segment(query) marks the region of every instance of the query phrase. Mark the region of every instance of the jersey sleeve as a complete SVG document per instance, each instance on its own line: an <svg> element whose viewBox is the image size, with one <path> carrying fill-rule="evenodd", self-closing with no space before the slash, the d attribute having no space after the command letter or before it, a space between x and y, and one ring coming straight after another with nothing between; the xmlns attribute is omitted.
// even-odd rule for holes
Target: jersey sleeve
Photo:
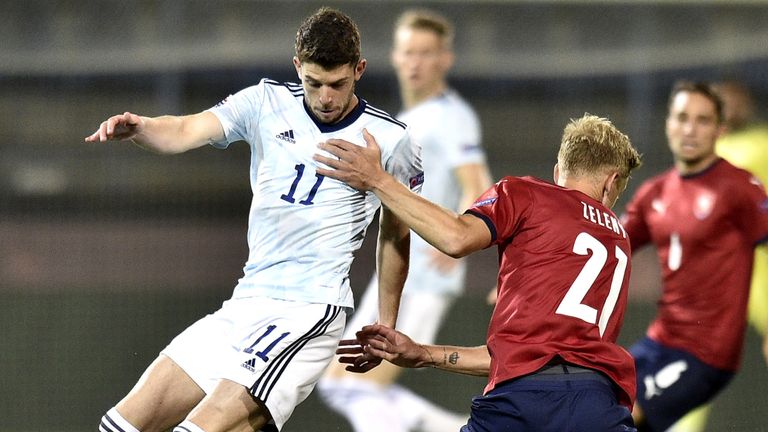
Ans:
<svg viewBox="0 0 768 432"><path fill-rule="evenodd" d="M651 239L650 231L646 221L644 208L647 204L650 195L651 185L647 183L641 186L627 205L625 211L620 217L622 226L623 226L629 238L632 251L633 251L649 243Z"/></svg>
<svg viewBox="0 0 768 432"><path fill-rule="evenodd" d="M411 137L407 130L401 137L390 157L384 161L384 168L400 182L408 186L413 192L420 193L422 185L424 181L424 172L422 167L421 154L421 148Z"/></svg>
<svg viewBox="0 0 768 432"><path fill-rule="evenodd" d="M257 126L261 105L263 97L262 92L264 87L263 82L257 85L246 88L228 97L213 107L207 110L217 116L222 125L224 131L225 137L224 141L211 144L217 148L227 148L232 142L245 140L248 135L248 128Z"/></svg>
<svg viewBox="0 0 768 432"><path fill-rule="evenodd" d="M741 198L740 200L741 204L737 213L737 223L746 236L748 240L755 244L768 243L768 198L764 188L756 177L752 176L746 187L736 189L740 191Z"/></svg>
<svg viewBox="0 0 768 432"><path fill-rule="evenodd" d="M434 128L430 139L435 140L438 147L442 149L445 164L452 168L456 168L465 165L485 162L485 154L481 144L481 131L479 122L474 112L468 108L446 112L447 116L441 121L441 127Z"/></svg>
<svg viewBox="0 0 768 432"><path fill-rule="evenodd" d="M478 199L465 213L473 215L483 220L489 228L492 238L489 246L503 243L512 238L515 234L526 213L532 206L532 200L529 192L525 184L510 177L506 177L492 186L484 193Z"/></svg>

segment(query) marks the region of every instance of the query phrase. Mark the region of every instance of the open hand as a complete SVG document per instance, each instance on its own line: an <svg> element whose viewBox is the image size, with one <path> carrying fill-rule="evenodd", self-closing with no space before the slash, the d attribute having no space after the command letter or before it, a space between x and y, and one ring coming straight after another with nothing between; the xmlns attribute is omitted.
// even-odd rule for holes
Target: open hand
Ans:
<svg viewBox="0 0 768 432"><path fill-rule="evenodd" d="M375 324L366 326L356 333L357 340L360 342L366 354L389 361L391 363L401 367L412 368L416 368L433 365L434 361L426 347L415 342L409 337L403 333L380 324Z"/></svg>
<svg viewBox="0 0 768 432"><path fill-rule="evenodd" d="M144 126L144 121L140 116L128 112L122 114L113 116L101 123L98 129L92 134L84 139L87 142L102 142L110 140L121 140L130 139L140 133Z"/></svg>
<svg viewBox="0 0 768 432"><path fill-rule="evenodd" d="M365 349L357 339L346 339L340 341L336 354L340 355L337 362L348 365L345 370L356 373L364 373L376 367L382 362L382 358L366 353Z"/></svg>

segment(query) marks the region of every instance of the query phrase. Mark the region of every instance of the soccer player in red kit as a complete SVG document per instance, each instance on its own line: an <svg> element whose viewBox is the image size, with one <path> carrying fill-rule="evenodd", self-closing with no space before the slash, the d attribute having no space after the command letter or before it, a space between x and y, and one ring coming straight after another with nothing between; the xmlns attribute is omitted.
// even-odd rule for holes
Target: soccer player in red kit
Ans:
<svg viewBox="0 0 768 432"><path fill-rule="evenodd" d="M640 165L640 158L627 137L605 119L587 115L566 125L554 173L555 184L528 177L506 177L485 192L463 216L453 213L399 187L381 168L379 150L372 136L366 135L367 148L334 139L319 146L337 158L316 155L316 159L335 169L317 171L325 176L343 180L357 189L373 191L386 206L423 238L448 255L460 257L495 244L499 249L498 301L488 331L487 346L468 348L417 344L401 333L380 325L364 327L356 341L346 341L338 353L355 355L341 358L351 371L364 372L374 367L383 358L404 367L432 366L461 373L490 376L484 395L474 398L470 418L462 432L495 432L503 430L525 430L634 431L630 411L636 391L632 357L615 342L623 320L630 269L630 247L625 230L610 209L625 188L631 171Z"/></svg>
<svg viewBox="0 0 768 432"><path fill-rule="evenodd" d="M710 86L704 83L678 82L670 94L666 128L668 143L674 158L674 167L642 184L622 215L623 224L630 237L633 250L651 242L655 245L662 270L663 287L656 317L648 329L646 337L631 347L630 351L636 360L638 393L635 417L639 430L664 431L689 411L709 400L727 385L740 364L746 324L746 310L755 245L768 241L768 198L756 177L718 157L715 152L715 143L722 129L722 103Z"/></svg>

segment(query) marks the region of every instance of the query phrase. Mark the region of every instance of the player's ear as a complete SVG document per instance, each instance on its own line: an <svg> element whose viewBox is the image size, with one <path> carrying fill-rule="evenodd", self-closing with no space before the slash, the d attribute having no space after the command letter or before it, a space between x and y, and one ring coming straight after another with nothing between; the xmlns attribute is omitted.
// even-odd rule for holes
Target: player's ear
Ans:
<svg viewBox="0 0 768 432"><path fill-rule="evenodd" d="M602 203L609 208L613 207L619 196L623 190L623 183L618 171L610 171L609 176L605 177L603 186Z"/></svg>
<svg viewBox="0 0 768 432"><path fill-rule="evenodd" d="M559 171L559 167L558 163L556 163L553 168L553 179L555 184L560 184L558 183L560 175Z"/></svg>
<svg viewBox="0 0 768 432"><path fill-rule="evenodd" d="M453 66L455 62L455 55L453 51L446 48L442 54L442 67L444 72L447 73Z"/></svg>
<svg viewBox="0 0 768 432"><path fill-rule="evenodd" d="M355 81L358 81L362 76L366 68L367 64L367 60L365 59L360 59L358 63L356 65L354 69L355 79Z"/></svg>
<svg viewBox="0 0 768 432"><path fill-rule="evenodd" d="M300 81L301 81L301 61L297 58L299 57L294 56L293 58L293 62L295 69Z"/></svg>

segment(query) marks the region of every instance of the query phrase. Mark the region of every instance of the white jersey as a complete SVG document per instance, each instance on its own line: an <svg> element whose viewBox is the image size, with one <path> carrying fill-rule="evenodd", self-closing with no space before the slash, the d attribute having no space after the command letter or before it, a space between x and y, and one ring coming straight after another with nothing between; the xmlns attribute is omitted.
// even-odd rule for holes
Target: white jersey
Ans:
<svg viewBox="0 0 768 432"><path fill-rule="evenodd" d="M398 119L408 124L413 138L422 148L422 159L425 175L425 179L421 194L425 198L446 208L459 212L465 209L458 209L463 191L455 173L455 169L466 164L485 163L485 156L481 143L481 133L479 121L474 111L464 99L455 91L448 89L441 94L399 114ZM463 260L453 270L447 273L434 269L430 263L433 248L416 234L411 232L410 272L404 290L422 290L451 293L458 293L462 290L467 263Z"/></svg>
<svg viewBox="0 0 768 432"><path fill-rule="evenodd" d="M213 144L222 149L236 141L245 140L251 147L250 181L253 195L249 216L248 238L249 256L244 268L244 274L235 288L233 298L259 296L353 307L353 300L349 282L349 272L354 253L362 244L367 228L380 204L374 194L360 192L343 183L317 174L313 155L318 153L317 143L333 138L341 138L359 145L366 145L361 132L365 127L376 139L381 149L383 167L396 178L418 192L423 181L419 147L411 139L404 124L368 104L360 97L357 107L337 124L324 124L316 121L304 104L304 91L300 84L278 82L265 79L258 84L240 91L209 110L219 118L225 133L225 142Z"/></svg>

